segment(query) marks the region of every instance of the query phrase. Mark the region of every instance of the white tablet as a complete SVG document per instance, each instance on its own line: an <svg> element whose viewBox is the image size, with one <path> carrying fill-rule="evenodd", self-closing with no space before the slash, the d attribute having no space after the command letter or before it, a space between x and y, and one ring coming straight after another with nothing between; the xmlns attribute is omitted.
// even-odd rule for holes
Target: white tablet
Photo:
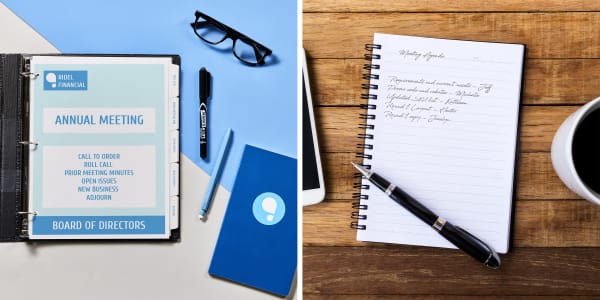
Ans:
<svg viewBox="0 0 600 300"><path fill-rule="evenodd" d="M303 50L301 54L303 62L302 75L303 90L302 88L303 97L302 142L303 146L302 161L303 167L302 171L303 201L303 205L311 205L323 201L325 194L324 180L314 117L313 106L310 88L310 83L308 75L307 65L305 52Z"/></svg>

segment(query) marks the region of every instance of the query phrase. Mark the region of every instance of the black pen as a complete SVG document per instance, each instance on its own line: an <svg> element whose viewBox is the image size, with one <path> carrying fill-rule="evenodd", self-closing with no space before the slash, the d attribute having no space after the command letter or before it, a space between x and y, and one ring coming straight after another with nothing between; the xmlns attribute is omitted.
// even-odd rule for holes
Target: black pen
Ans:
<svg viewBox="0 0 600 300"><path fill-rule="evenodd" d="M203 66L199 73L199 80L200 114L200 154L201 158L207 158L207 100L210 95L210 74Z"/></svg>
<svg viewBox="0 0 600 300"><path fill-rule="evenodd" d="M362 167L352 162L352 165L359 170L362 175L384 192L392 199L423 221L429 225L450 242L468 254L488 267L496 269L500 266L500 259L497 253L489 246L482 241L465 230L448 222L431 211L401 189L392 184L381 176Z"/></svg>

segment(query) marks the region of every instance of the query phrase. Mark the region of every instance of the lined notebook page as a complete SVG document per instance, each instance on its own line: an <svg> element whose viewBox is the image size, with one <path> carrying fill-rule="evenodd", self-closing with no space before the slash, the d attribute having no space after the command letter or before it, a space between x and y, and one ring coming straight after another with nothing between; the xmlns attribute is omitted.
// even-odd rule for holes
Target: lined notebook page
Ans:
<svg viewBox="0 0 600 300"><path fill-rule="evenodd" d="M366 139L364 143L373 145L373 149L365 149L365 154L372 155L372 159L365 159L364 163L418 200L434 212L455 225L461 226L491 245L497 252L506 253L509 245L518 123L524 49L524 45L451 40L380 34L375 33L374 42L382 48L373 50L373 54L379 54L381 59L374 59L372 63L381 67L370 72L379 75L379 80L372 79L370 84L378 86L369 91L378 98L368 101L377 107L368 112L376 118L367 122L375 126L365 133L373 135L373 139ZM369 208L359 212L368 218L358 222L367 228L357 231L357 240L455 248L435 231L389 198L374 186L361 192L369 198L360 202ZM370 183L363 179L363 186Z"/></svg>

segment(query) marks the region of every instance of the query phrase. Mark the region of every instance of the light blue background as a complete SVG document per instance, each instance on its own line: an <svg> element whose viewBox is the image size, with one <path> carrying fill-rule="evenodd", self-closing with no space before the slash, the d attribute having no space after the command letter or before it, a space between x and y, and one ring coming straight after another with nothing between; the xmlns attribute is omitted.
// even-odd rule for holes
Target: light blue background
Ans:
<svg viewBox="0 0 600 300"><path fill-rule="evenodd" d="M240 160L244 144L250 144L296 158L297 48L297 1L273 0L153 1L133 0L129 1L101 0L82 1L66 0L42 1L0 0L63 53L179 54L182 59L181 106L182 152L208 173L212 170L221 139L228 127L234 130L233 141L220 183L230 191ZM251 37L273 50L276 63L261 67L249 67L240 63L230 51L230 40L224 42L226 51L213 47L198 39L189 24L195 20L194 11L199 10ZM213 74L212 96L209 100L209 155L207 160L202 160L199 155L198 72L203 65Z"/></svg>

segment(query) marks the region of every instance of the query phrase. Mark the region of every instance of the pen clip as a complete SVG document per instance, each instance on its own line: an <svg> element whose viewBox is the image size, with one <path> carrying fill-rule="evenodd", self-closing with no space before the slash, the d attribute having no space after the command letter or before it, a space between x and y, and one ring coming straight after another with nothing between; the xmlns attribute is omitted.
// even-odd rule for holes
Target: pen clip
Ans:
<svg viewBox="0 0 600 300"><path fill-rule="evenodd" d="M210 96L211 92L210 88L211 84L211 75L203 66L200 71L200 97L204 100L208 99Z"/></svg>
<svg viewBox="0 0 600 300"><path fill-rule="evenodd" d="M204 83L205 84L204 88L206 89L206 98L209 98L211 94L211 73L207 71L206 72L206 79Z"/></svg>

